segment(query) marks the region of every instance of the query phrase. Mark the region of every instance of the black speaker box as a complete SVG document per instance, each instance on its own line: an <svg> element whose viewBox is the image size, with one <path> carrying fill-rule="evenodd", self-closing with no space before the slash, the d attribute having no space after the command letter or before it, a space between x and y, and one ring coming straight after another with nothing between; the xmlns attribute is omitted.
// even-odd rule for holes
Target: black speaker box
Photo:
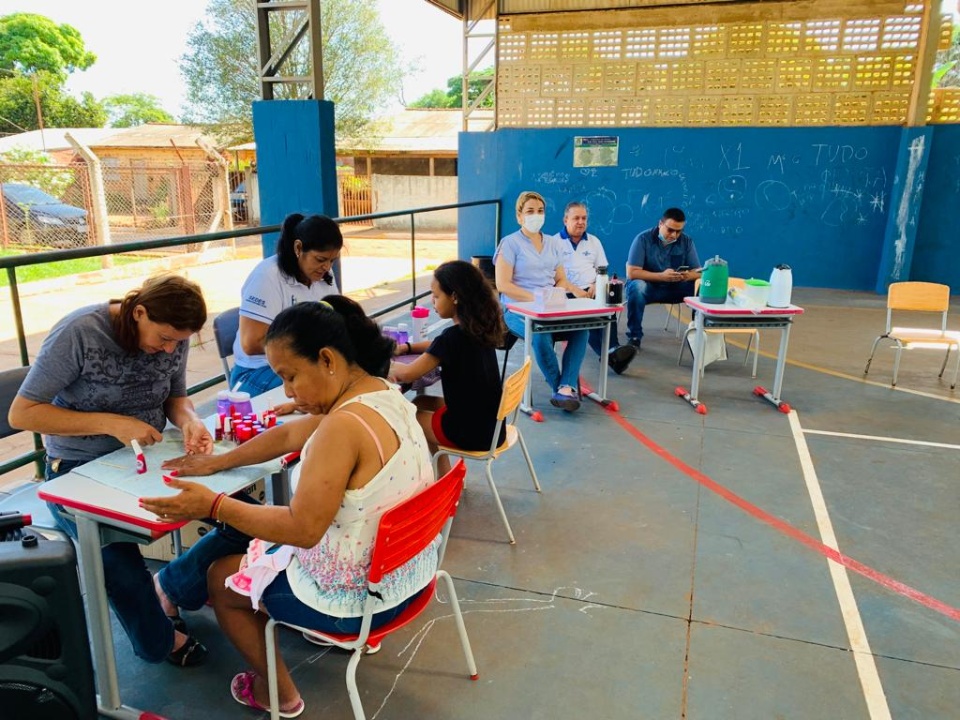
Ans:
<svg viewBox="0 0 960 720"><path fill-rule="evenodd" d="M97 712L93 670L73 542L46 539L28 527L23 529L21 538L0 543L0 716L6 720L96 720Z"/></svg>

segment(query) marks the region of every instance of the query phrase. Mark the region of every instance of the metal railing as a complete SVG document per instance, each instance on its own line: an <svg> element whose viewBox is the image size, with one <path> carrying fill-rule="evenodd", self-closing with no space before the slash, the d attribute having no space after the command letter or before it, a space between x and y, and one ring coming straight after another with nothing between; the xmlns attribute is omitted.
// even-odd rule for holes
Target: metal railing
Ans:
<svg viewBox="0 0 960 720"><path fill-rule="evenodd" d="M0 257L0 270L6 270L22 366L30 364L16 269L27 266L85 258L108 256L131 252L140 252L187 245L200 246L209 243L279 232L281 225L270 225L189 236L162 238L113 244L106 246L50 251L18 256ZM370 313L370 317L377 318L407 306L412 309L418 300L429 294L429 289L418 292L416 262L416 216L423 213L488 205L495 206L494 232L500 226L501 200L494 199L416 208L404 210L333 218L339 224L373 221L383 218L409 216L410 232L411 289L409 297ZM40 436L34 434L35 450L0 464L0 475L35 461L39 463L44 454ZM226 380L222 372L190 386L187 390L188 395L193 395ZM0 412L6 412L7 408L0 408Z"/></svg>

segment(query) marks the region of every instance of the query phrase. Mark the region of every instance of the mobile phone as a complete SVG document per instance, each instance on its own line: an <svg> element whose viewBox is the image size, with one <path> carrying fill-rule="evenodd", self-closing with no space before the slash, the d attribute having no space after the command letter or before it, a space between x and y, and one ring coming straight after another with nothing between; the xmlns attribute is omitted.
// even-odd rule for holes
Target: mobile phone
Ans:
<svg viewBox="0 0 960 720"><path fill-rule="evenodd" d="M688 265L682 265L676 269L677 272L682 273L687 271L690 269Z"/></svg>

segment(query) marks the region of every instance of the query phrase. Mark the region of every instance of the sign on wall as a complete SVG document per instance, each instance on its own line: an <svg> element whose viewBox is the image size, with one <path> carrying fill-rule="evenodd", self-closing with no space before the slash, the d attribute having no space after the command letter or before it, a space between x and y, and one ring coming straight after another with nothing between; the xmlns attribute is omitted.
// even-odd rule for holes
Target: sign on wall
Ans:
<svg viewBox="0 0 960 720"><path fill-rule="evenodd" d="M593 167L614 167L618 166L619 136L576 136L574 140L573 166L578 168Z"/></svg>

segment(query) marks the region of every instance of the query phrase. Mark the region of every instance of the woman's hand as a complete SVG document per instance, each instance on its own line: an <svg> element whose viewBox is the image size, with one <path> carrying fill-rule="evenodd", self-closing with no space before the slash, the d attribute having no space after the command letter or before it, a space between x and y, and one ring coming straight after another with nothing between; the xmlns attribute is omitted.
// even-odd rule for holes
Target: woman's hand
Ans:
<svg viewBox="0 0 960 720"><path fill-rule="evenodd" d="M162 462L161 468L167 470L177 470L180 476L202 476L216 473L228 468L223 460L224 455L185 455Z"/></svg>
<svg viewBox="0 0 960 720"><path fill-rule="evenodd" d="M141 446L150 446L163 440L162 433L151 425L136 418L117 415L111 420L109 433L123 444L129 446L132 440L137 440Z"/></svg>
<svg viewBox="0 0 960 720"><path fill-rule="evenodd" d="M164 482L170 487L181 491L176 496L164 497L141 498L139 502L140 507L164 519L179 520L200 519L209 517L213 502L217 495L212 490L201 484L172 477L164 477Z"/></svg>
<svg viewBox="0 0 960 720"><path fill-rule="evenodd" d="M298 405L292 401L291 402L283 403L274 406L273 409L278 416L288 415L298 411Z"/></svg>
<svg viewBox="0 0 960 720"><path fill-rule="evenodd" d="M183 435L185 449L189 455L212 455L214 447L214 441L204 423L199 420L193 420L184 423L181 428Z"/></svg>

